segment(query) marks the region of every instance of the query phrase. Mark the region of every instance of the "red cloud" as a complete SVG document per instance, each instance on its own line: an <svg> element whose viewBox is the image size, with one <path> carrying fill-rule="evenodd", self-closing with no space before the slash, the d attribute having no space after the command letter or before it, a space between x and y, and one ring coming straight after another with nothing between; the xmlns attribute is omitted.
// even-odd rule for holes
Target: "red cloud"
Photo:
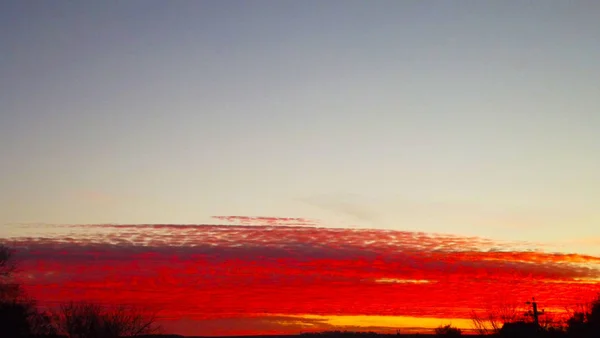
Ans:
<svg viewBox="0 0 600 338"><path fill-rule="evenodd" d="M270 314L373 315L430 316L442 318L468 318L470 311L500 299L521 302L534 296L547 307L559 307L586 299L600 290L600 285L594 279L598 274L599 257L574 254L548 253L518 249L524 243L500 243L485 239L398 231L315 228L310 227L191 225L85 225L85 230L65 236L12 239L19 249L23 279L33 296L50 305L67 300L87 300L112 302L139 303L148 308L160 309L162 315L171 320L183 319L209 320Z"/></svg>
<svg viewBox="0 0 600 338"><path fill-rule="evenodd" d="M259 216L255 217L243 216L214 216L211 218L215 219L243 225L267 225L274 226L278 225L289 226L317 226L318 224L316 221L304 218L275 217L263 217Z"/></svg>

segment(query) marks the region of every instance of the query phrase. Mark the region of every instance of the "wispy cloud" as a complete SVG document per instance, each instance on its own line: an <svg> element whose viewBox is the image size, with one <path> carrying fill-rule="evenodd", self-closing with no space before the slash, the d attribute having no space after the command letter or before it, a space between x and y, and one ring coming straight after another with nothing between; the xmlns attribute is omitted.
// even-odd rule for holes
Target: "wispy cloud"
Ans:
<svg viewBox="0 0 600 338"><path fill-rule="evenodd" d="M373 222L378 220L379 216L372 206L370 206L371 203L367 199L356 194L344 193L346 194L323 194L300 198L298 200L304 203L326 210L330 211L336 214L340 214L349 216L359 221Z"/></svg>
<svg viewBox="0 0 600 338"><path fill-rule="evenodd" d="M283 217L243 216L212 216L213 219L241 225L261 225L274 226L278 225L287 226L317 226L318 222L315 220L305 218Z"/></svg>

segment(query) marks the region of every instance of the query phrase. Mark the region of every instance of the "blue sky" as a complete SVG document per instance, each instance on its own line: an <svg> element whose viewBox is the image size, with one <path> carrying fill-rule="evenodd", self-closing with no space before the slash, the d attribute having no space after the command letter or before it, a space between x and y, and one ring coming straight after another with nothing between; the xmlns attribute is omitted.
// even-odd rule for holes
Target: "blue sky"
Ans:
<svg viewBox="0 0 600 338"><path fill-rule="evenodd" d="M592 243L600 239L597 205L600 198L600 125L600 40L599 3L592 1L496 2L424 1L198 1L56 2L4 1L0 6L0 153L3 162L0 183L0 236L19 235L19 223L207 223L212 215L235 215L314 218L326 226L381 228L568 243L568 249L594 250Z"/></svg>

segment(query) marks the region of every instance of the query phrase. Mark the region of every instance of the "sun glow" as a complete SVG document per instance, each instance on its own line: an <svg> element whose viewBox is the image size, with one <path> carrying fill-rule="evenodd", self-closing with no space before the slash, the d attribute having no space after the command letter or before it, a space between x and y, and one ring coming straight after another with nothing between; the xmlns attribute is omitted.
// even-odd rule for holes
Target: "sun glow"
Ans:
<svg viewBox="0 0 600 338"><path fill-rule="evenodd" d="M393 331L397 329L413 332L428 332L442 325L451 325L463 329L471 329L472 325L472 321L468 319L452 318L415 317L409 316L388 316L366 315L319 315L305 314L303 315L287 315L287 317L295 318L312 322L317 322L329 326L333 326L338 328L371 329L382 331L388 330Z"/></svg>

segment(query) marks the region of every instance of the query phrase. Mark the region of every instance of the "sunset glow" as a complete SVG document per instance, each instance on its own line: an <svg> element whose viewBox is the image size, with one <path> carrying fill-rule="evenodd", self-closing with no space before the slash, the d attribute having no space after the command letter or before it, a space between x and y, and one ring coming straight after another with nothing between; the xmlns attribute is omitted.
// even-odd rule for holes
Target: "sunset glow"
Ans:
<svg viewBox="0 0 600 338"><path fill-rule="evenodd" d="M277 225L276 220L269 220L271 225L67 225L49 227L53 234L37 238L11 238L19 252L24 282L31 294L48 306L69 300L115 303L133 303L158 310L165 323L183 320L194 321L246 319L236 326L236 332L261 333L251 323L267 321L272 331L288 333L341 327L371 329L382 331L404 328L412 330L432 328L444 323L470 328L470 311L489 308L490 304L521 303L535 296L546 307L560 308L586 300L600 290L600 285L595 278L600 258L586 255L548 253L541 251L524 251L517 248L527 243L503 243L480 238L467 238L449 235L380 230L335 229L319 227ZM218 336L222 331L199 325L194 329L172 329L178 332Z"/></svg>
<svg viewBox="0 0 600 338"><path fill-rule="evenodd" d="M67 314L37 315L70 302L84 301L100 314L131 305L155 315L167 335L206 336L285 334L319 331L429 332L446 324L449 333L491 332L472 328L473 321L490 322L499 331L500 321L527 321L566 326L567 318L586 319L575 312L600 293L600 1L549 1L295 0L197 0L45 1L0 0L0 259L15 259L16 272L0 261L0 295L21 320L0 314L0 338L5 322L19 335L48 318L44 330L79 338L87 333L72 331ZM121 332L105 317L93 322L91 337L155 332L152 324ZM585 333L595 326L572 321L574 333ZM498 311L516 314L496 322ZM546 311L539 319L533 308Z"/></svg>

